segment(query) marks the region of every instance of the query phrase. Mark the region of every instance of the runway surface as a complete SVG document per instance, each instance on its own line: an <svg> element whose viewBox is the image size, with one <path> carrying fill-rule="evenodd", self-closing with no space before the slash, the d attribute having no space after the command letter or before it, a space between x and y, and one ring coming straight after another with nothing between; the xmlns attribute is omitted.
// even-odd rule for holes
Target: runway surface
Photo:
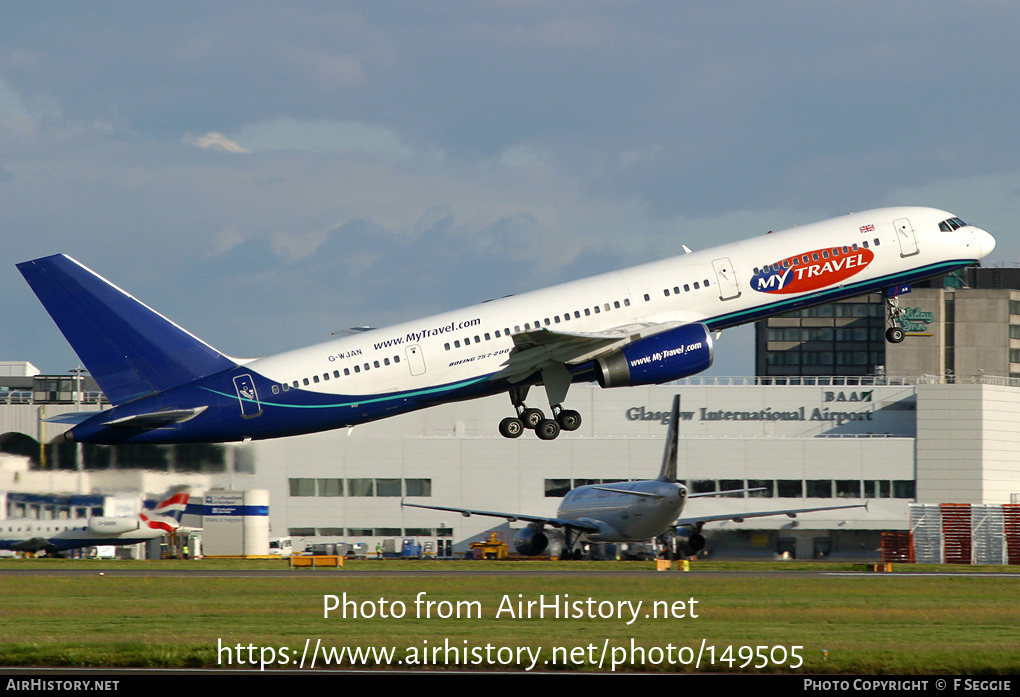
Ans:
<svg viewBox="0 0 1020 697"><path fill-rule="evenodd" d="M860 571L807 570L787 571L768 569L731 571L657 571L652 568L645 570L595 570L589 569L567 570L515 569L455 570L417 570L405 569L383 570L358 570L335 569L295 570L163 569L150 569L42 568L20 569L4 568L0 563L0 577L67 576L158 577L182 576L187 577L268 578L307 578L313 575L320 578L328 578L332 576L410 578L538 576L573 578L581 577L634 578L662 575L727 578L757 578L768 577L807 578L832 577L909 577L1000 577L1013 578L1020 582L1020 573L998 572L886 572L880 573Z"/></svg>

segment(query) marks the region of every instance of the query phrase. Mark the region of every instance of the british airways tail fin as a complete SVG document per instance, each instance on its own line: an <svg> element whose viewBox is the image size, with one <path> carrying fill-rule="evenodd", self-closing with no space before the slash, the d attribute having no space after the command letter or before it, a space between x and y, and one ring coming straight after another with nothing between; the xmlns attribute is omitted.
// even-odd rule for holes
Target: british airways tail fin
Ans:
<svg viewBox="0 0 1020 697"><path fill-rule="evenodd" d="M235 367L237 363L73 259L65 255L54 255L18 264L18 268L85 366L111 402L116 405L191 382L199 378Z"/></svg>
<svg viewBox="0 0 1020 697"><path fill-rule="evenodd" d="M190 496L190 487L182 486L170 490L164 496L152 509L147 509L138 516L145 526L154 529L161 529L168 532L179 528L181 519L186 509Z"/></svg>

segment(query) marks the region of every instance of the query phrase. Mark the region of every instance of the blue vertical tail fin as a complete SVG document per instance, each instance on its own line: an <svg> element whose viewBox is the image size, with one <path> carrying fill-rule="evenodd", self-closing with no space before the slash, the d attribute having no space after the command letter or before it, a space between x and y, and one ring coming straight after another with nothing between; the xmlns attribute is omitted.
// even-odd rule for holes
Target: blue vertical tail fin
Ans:
<svg viewBox="0 0 1020 697"><path fill-rule="evenodd" d="M664 453L658 481L675 482L677 477L677 466L678 430L680 399L680 394L674 396Z"/></svg>
<svg viewBox="0 0 1020 697"><path fill-rule="evenodd" d="M116 405L191 382L199 378L235 367L237 363L73 259L65 255L54 255L18 264L18 268L83 363L110 401Z"/></svg>

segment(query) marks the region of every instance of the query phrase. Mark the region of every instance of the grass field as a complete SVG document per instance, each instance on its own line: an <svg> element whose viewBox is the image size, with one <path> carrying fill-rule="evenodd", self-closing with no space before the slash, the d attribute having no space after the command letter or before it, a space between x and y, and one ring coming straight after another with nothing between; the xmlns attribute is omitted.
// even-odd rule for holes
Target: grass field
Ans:
<svg viewBox="0 0 1020 697"><path fill-rule="evenodd" d="M523 562L519 564L379 562L349 563L348 569L500 569L499 576L359 576L326 570L253 577L164 575L148 577L117 575L122 569L281 569L281 562L100 562L2 561L0 569L90 569L87 575L0 575L0 666L239 666L295 668L307 644L306 669L313 647L391 649L394 655L346 655L342 666L397 665L404 667L509 668L523 670L631 670L877 674L1020 674L1020 575L888 576L884 574L796 577L792 565L700 563L692 573L653 573L622 576L546 575L521 571L649 569L648 564ZM517 617L518 601L557 603L561 616ZM324 617L324 597L348 594L348 618L338 609ZM756 570L780 568L764 576L704 575L705 570ZM852 566L807 564L806 568L840 570Z"/></svg>

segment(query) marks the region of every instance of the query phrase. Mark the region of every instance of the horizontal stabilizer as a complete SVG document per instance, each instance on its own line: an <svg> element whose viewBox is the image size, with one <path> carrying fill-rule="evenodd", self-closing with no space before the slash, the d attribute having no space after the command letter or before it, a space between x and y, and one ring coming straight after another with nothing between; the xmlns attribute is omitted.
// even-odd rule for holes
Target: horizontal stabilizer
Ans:
<svg viewBox="0 0 1020 697"><path fill-rule="evenodd" d="M72 424L76 425L96 415L99 412L93 411L86 412L70 412L42 419L45 422L49 423Z"/></svg>
<svg viewBox="0 0 1020 697"><path fill-rule="evenodd" d="M656 500L666 498L666 497L660 494L631 490L596 485L592 485L591 488L612 493L642 497Z"/></svg>
<svg viewBox="0 0 1020 697"><path fill-rule="evenodd" d="M207 406L202 406L197 408L187 409L168 410L130 416L105 422L104 425L117 428L153 429L190 420L205 410Z"/></svg>
<svg viewBox="0 0 1020 697"><path fill-rule="evenodd" d="M54 255L16 265L85 366L111 402L116 405L192 382L197 379L235 367L235 362L160 314L66 255Z"/></svg>

